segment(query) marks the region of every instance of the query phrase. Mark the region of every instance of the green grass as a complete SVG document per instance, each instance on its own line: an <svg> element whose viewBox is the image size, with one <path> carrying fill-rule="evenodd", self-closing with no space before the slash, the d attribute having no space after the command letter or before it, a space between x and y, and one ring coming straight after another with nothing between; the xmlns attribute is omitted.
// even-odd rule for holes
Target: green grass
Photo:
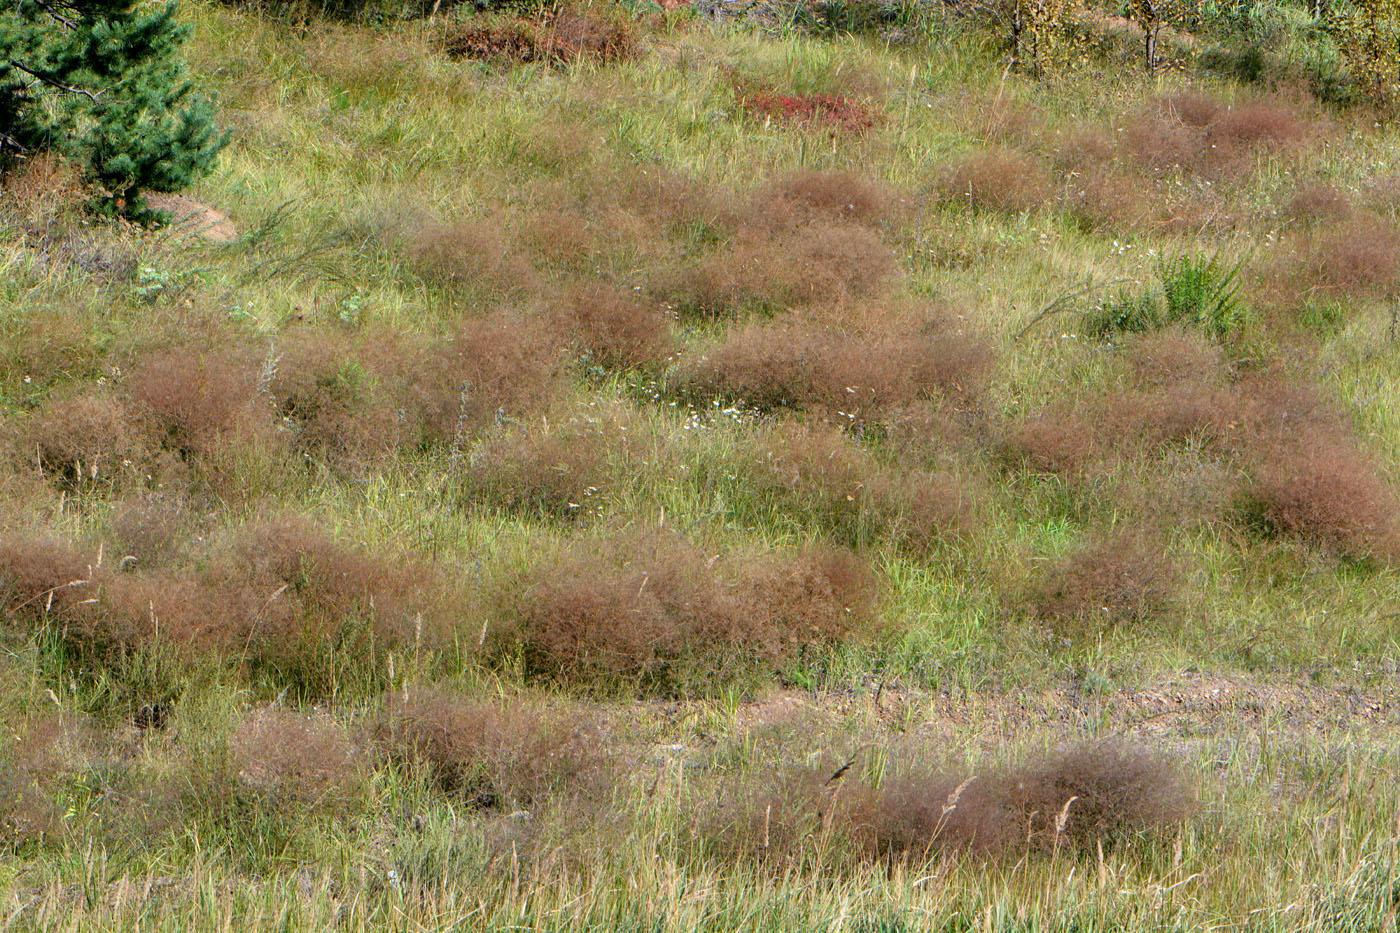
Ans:
<svg viewBox="0 0 1400 933"><path fill-rule="evenodd" d="M8 771L0 918L17 929L909 930L1391 930L1397 904L1396 685L1400 575L1382 558L1347 556L1245 522L1236 500L1194 525L1164 504L1166 481L1252 470L1246 456L1197 438L1059 473L1017 459L1002 434L1056 402L1101 418L1094 404L1131 395L1130 335L1182 318L1222 346L1232 377L1274 369L1339 401L1355 442L1394 490L1400 451L1390 291L1308 297L1291 310L1269 288L1270 264L1302 253L1304 233L1279 215L1300 180L1327 179L1362 203L1400 152L1400 134L1360 113L1294 100L1315 134L1294 146L1260 147L1225 168L1141 170L1119 156L1098 169L1150 180L1149 208L1184 198L1227 224L1087 224L1069 214L1064 172L1041 208L1010 215L939 199L949 163L998 145L1051 165L1062 139L1084 130L1117 138L1161 98L1189 91L1248 106L1258 89L1194 70L1148 78L1102 54L1043 84L1009 73L994 40L973 24L947 23L903 48L856 36L704 25L679 14L647 19L637 61L557 67L453 62L432 50L432 24L290 26L217 4L189 2L192 63L234 136L215 173L192 193L233 217L243 237L227 246L101 225L6 194L0 224L0 544L42 532L106 548L124 502L141 491L191 499L200 522L185 559L191 573L214 573L243 524L273 512L307 516L370 554L421 556L454 585L443 638L327 643L277 661L205 654L167 640L122 649L90 642L59 620L11 612L0 640ZM128 363L197 334L252 347L268 373L304 333L443 340L463 321L502 307L549 315L573 283L599 278L649 296L682 262L726 248L728 224L753 222L748 196L797 169L859 171L896 195L879 231L901 264L891 304L928 301L992 347L996 360L984 393L944 404L963 434L874 421L857 441L891 476L949 467L978 493L974 531L917 550L891 540L881 517L754 480L776 420L721 406L692 413L668 363L621 373L570 367L549 424L592 418L626 424L629 444L609 447L593 514L570 520L475 494L473 460L509 430L548 433L542 413L509 413L445 442L346 471L324 458L250 446L206 476L199 465L133 480L108 472L75 490L39 473L27 432L48 400L126 384ZM877 570L885 595L871 632L769 661L736 663L732 678L692 663L674 696L645 696L625 676L599 683L525 677L521 646L495 647L516 580L544 572L569 544L625 539L659 527L680 532L717 560L830 541L856 546ZM978 770L1030 759L1064 741L1123 734L1169 753L1199 786L1200 810L1179 828L1109 840L1102 849L872 862L819 833L785 859L733 854L699 827L773 772L856 756L866 777L905 751ZM544 801L523 815L478 810L374 751L387 695L425 683L604 717L619 771L603 790ZM1038 620L1026 601L1044 571L1104 530L1147 527L1183 569L1178 601L1160 617L1085 629ZM344 807L279 801L241 778L229 743L250 710L272 703L332 715L367 762L363 783ZM865 135L783 127L742 113L735 81L868 101L878 119ZM453 281L413 252L420 227L461 221L498 232L520 264ZM711 201L674 223L649 219L621 192L635 173L667 170L701 183ZM1253 18L1288 67L1328 54L1291 5L1272 5ZM550 258L519 244L528 224L558 225L557 213L582 218L591 241L585 259ZM731 322L676 320L681 353L725 338ZM131 711L158 699L174 710L165 732L136 733ZM337 372L361 394L393 379L352 361ZM55 716L62 739L40 754L22 739ZM1243 43L1237 23L1216 23L1221 42ZM1375 198L1376 217L1393 224L1396 202Z"/></svg>

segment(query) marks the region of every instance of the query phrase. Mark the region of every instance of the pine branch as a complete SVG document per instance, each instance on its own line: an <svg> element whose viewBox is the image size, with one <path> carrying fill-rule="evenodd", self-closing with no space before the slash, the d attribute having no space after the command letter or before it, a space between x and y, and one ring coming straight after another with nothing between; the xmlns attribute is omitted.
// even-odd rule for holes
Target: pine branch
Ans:
<svg viewBox="0 0 1400 933"><path fill-rule="evenodd" d="M100 102L100 95L104 91L94 92L74 86L65 84L35 71L16 61L10 59L8 63L10 67L29 75L42 83L63 91L84 96L94 102Z"/></svg>

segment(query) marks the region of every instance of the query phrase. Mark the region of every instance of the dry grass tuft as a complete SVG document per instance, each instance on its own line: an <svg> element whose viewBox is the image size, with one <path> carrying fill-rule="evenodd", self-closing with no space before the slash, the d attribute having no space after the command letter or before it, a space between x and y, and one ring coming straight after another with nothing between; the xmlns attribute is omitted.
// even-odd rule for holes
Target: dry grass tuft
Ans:
<svg viewBox="0 0 1400 933"><path fill-rule="evenodd" d="M722 559L721 555L708 555L675 535L657 534L579 543L520 583L514 603L512 629L498 634L499 650L520 650L528 673L589 680L627 675L645 687L676 690L684 686L688 672L706 670L704 689L713 689L729 663L745 669L757 662L779 662L808 646L851 637L871 624L879 592L878 582L865 561L839 549L820 549L750 560Z"/></svg>
<svg viewBox="0 0 1400 933"><path fill-rule="evenodd" d="M138 429L132 422L124 405L116 397L99 391L50 400L35 413L24 431L26 447L35 454L41 470L64 488L80 489L99 484L109 485L132 473L132 460L142 454Z"/></svg>
<svg viewBox="0 0 1400 933"><path fill-rule="evenodd" d="M738 106L744 112L765 122L811 130L860 134L867 132L876 125L878 113L871 105L844 95L818 93L788 94L768 88L752 87L740 89L737 95Z"/></svg>
<svg viewBox="0 0 1400 933"><path fill-rule="evenodd" d="M469 219L450 222L424 222L414 224L402 234L405 252L415 268L428 279L494 294L531 294L538 290L539 282L534 268L523 258L508 251L498 223L484 219Z"/></svg>
<svg viewBox="0 0 1400 933"><path fill-rule="evenodd" d="M1296 191L1283 212L1289 218L1302 223L1337 223L1347 221L1353 216L1354 208L1350 198L1340 188L1324 183L1310 183L1302 186Z"/></svg>
<svg viewBox="0 0 1400 933"><path fill-rule="evenodd" d="M746 788L728 789L702 830L716 851L727 856L797 861L809 850L843 846L865 859L918 864L954 853L989 858L1023 857L1027 849L1091 851L1119 843L1134 835L1157 832L1184 823L1196 810L1192 785L1171 759L1117 740L1081 744L1040 761L1010 771L992 769L963 778L936 766L920 748L891 762L877 788L860 774L860 754L843 764L767 772Z"/></svg>
<svg viewBox="0 0 1400 933"><path fill-rule="evenodd" d="M463 482L468 500L554 517L573 518L595 515L618 476L610 455L626 448L626 427L578 421L561 425L544 425L493 438L474 451Z"/></svg>
<svg viewBox="0 0 1400 933"><path fill-rule="evenodd" d="M149 492L116 504L110 524L112 545L115 559L120 563L134 560L137 567L146 568L174 562L183 555L188 540L202 524L188 502L176 495L160 492Z"/></svg>
<svg viewBox="0 0 1400 933"><path fill-rule="evenodd" d="M636 293L600 283L579 287L573 294L569 303L580 348L597 364L611 368L629 368L660 365L671 357L675 347L668 316L664 310L649 303Z"/></svg>
<svg viewBox="0 0 1400 933"><path fill-rule="evenodd" d="M792 320L769 324L750 324L735 329L703 355L682 361L676 376L692 394L739 401L760 411L788 407L806 410L847 424L878 417L928 398L976 396L991 368L992 356L988 347L977 338L941 323L892 322L887 330L855 332L809 320Z"/></svg>
<svg viewBox="0 0 1400 933"><path fill-rule="evenodd" d="M1036 210L1054 200L1056 189L1048 171L1040 162L1027 155L1008 149L992 149L971 154L953 165L938 182L939 193L945 201L964 204L975 209L1017 214Z"/></svg>
<svg viewBox="0 0 1400 933"><path fill-rule="evenodd" d="M365 778L361 756L342 726L326 713L303 714L287 710L265 708L253 714L236 729L230 740L232 759L240 780L248 786L270 797L280 806L339 808L359 793Z"/></svg>
<svg viewBox="0 0 1400 933"><path fill-rule="evenodd" d="M465 436L480 428L507 418L518 418L549 409L562 389L568 337L559 333L543 315L509 311L500 311L464 320L451 340L416 361L415 403L421 410L423 440L460 444Z"/></svg>
<svg viewBox="0 0 1400 933"><path fill-rule="evenodd" d="M1379 472L1374 461L1346 439L1278 434L1255 441L1252 450L1252 480L1246 492L1252 508L1276 532L1301 538L1330 553L1356 558L1372 557L1385 562L1400 561L1400 499Z"/></svg>
<svg viewBox="0 0 1400 933"><path fill-rule="evenodd" d="M1035 616L1062 629L1086 629L1094 631L1120 624L1136 622L1170 610L1179 591L1180 573L1165 552L1165 544L1140 531L1130 531L1094 534L1078 550L1051 564L1029 596L1030 609Z"/></svg>
<svg viewBox="0 0 1400 933"><path fill-rule="evenodd" d="M1055 405L1009 426L1005 431L1000 444L1006 455L1014 460L1020 460L1033 470L1074 476L1083 474L1107 456L1096 422L1084 410L1068 405Z"/></svg>
<svg viewBox="0 0 1400 933"><path fill-rule="evenodd" d="M1079 746L1012 773L1008 782L1008 796L1031 840L1042 847L1092 850L1097 844L1114 842L1130 835L1158 830L1181 823L1195 811L1195 798L1187 781L1170 760L1115 739Z"/></svg>
<svg viewBox="0 0 1400 933"><path fill-rule="evenodd" d="M193 455L212 457L229 446L270 434L272 427L271 408L259 385L260 365L231 351L214 351L188 346L153 353L137 360L127 384L135 415L149 426L161 447L184 456Z"/></svg>
<svg viewBox="0 0 1400 933"><path fill-rule="evenodd" d="M375 736L378 746L390 760L422 766L440 788L478 807L507 810L535 806L549 796L598 792L608 773L603 751L605 735L601 725L571 710L546 714L518 704L477 699L442 688L425 687L390 694Z"/></svg>
<svg viewBox="0 0 1400 933"><path fill-rule="evenodd" d="M449 57L515 63L544 63L561 65L584 60L607 63L631 60L640 54L634 27L620 18L604 16L590 8L565 11L533 21L511 20L484 26L461 24L452 26L436 38L436 46Z"/></svg>
<svg viewBox="0 0 1400 933"><path fill-rule="evenodd" d="M806 170L786 176L759 190L751 210L752 222L777 227L794 227L804 222L820 219L830 222L853 223L875 228L890 219L896 206L895 199L886 189L872 179L851 172Z"/></svg>

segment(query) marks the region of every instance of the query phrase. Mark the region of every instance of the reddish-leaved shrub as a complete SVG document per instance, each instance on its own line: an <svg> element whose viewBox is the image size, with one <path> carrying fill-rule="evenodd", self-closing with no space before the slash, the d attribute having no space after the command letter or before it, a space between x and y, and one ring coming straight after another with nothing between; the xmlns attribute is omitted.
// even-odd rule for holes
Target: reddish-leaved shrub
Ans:
<svg viewBox="0 0 1400 933"><path fill-rule="evenodd" d="M139 433L121 402L110 394L98 392L74 395L49 401L34 414L23 433L28 451L37 454L37 462L44 473L65 488L80 489L99 484L110 485L132 474L132 461L141 456Z"/></svg>

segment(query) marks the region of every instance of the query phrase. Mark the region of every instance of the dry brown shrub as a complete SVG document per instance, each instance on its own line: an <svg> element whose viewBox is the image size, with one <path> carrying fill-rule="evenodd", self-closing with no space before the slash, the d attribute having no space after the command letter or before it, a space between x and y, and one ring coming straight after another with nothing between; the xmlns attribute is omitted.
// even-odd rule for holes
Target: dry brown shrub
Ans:
<svg viewBox="0 0 1400 933"><path fill-rule="evenodd" d="M0 353L5 369L4 378L34 390L56 383L60 380L96 375L102 355L97 328L90 328L76 310L63 311L33 311L21 316L19 320L0 325L3 341Z"/></svg>
<svg viewBox="0 0 1400 933"><path fill-rule="evenodd" d="M141 454L137 428L131 421L124 405L116 398L100 390L51 400L41 407L26 426L25 439L27 448L35 453L41 470L64 486L78 488L98 483L111 483L132 472L131 461Z"/></svg>
<svg viewBox="0 0 1400 933"><path fill-rule="evenodd" d="M500 311L464 320L451 340L413 362L415 369L413 387L421 411L423 436L426 441L458 443L467 434L504 417L515 418L548 409L561 390L567 341L544 315L509 311Z"/></svg>
<svg viewBox="0 0 1400 933"><path fill-rule="evenodd" d="M840 429L823 424L789 425L780 426L764 446L755 464L754 479L758 484L775 487L784 501L784 511L815 513L818 520L841 539L853 544L861 542L870 533L918 551L926 550L939 540L968 532L974 523L975 497L964 483L946 473L903 472L882 466Z"/></svg>
<svg viewBox="0 0 1400 933"><path fill-rule="evenodd" d="M1305 223L1336 223L1349 220L1354 212L1352 202L1345 192L1335 186L1318 182L1302 185L1295 193L1284 210L1284 214L1291 219Z"/></svg>
<svg viewBox="0 0 1400 933"><path fill-rule="evenodd" d="M280 805L335 808L343 805L357 794L365 778L360 754L341 725L326 713L303 714L288 710L265 708L250 716L234 732L230 741L232 760L240 780L248 786L270 797Z"/></svg>
<svg viewBox="0 0 1400 933"><path fill-rule="evenodd" d="M65 831L64 813L58 793L58 782L84 764L92 750L94 736L85 721L58 714L29 718L0 755L0 838L11 845L40 842L60 837Z"/></svg>
<svg viewBox="0 0 1400 933"><path fill-rule="evenodd" d="M790 657L807 645L840 642L873 620L881 597L880 580L865 559L845 549L828 546L814 546L790 555L775 555L757 559L743 568L743 589L747 591L737 630L730 619L730 637L740 644L747 644L773 658Z"/></svg>
<svg viewBox="0 0 1400 933"><path fill-rule="evenodd" d="M375 331L356 336L338 332L318 330L295 332L280 348L275 370L267 381L267 390L285 425L292 429L296 445L304 455L320 455L336 467L356 470L381 462L419 440L420 427L407 415L408 392L400 384L405 370L411 370L414 351L393 334Z"/></svg>
<svg viewBox="0 0 1400 933"><path fill-rule="evenodd" d="M1096 845L1113 842L1131 834L1155 831L1181 823L1195 811L1195 799L1189 783L1170 760L1116 739L1084 744L1012 773L1007 783L1008 801L1018 812L1031 842L1047 848L1067 847L1091 851Z"/></svg>
<svg viewBox="0 0 1400 933"><path fill-rule="evenodd" d="M259 387L259 365L232 352L207 350L187 346L150 354L136 361L127 386L137 415L147 423L163 447L181 454L214 455L226 446L268 435L272 429L271 407Z"/></svg>
<svg viewBox="0 0 1400 933"><path fill-rule="evenodd" d="M309 520L287 514L259 520L242 530L241 539L216 569L216 575L233 586L244 585L264 594L268 612L244 620L253 626L249 635L270 653L295 652L319 640L336 638L355 619L368 619L373 635L383 643L407 643L437 637L442 587L431 567L405 554L379 554L340 542Z"/></svg>
<svg viewBox="0 0 1400 933"><path fill-rule="evenodd" d="M1348 296L1383 291L1394 287L1400 272L1400 238L1395 227L1369 218L1359 218L1351 222L1319 231L1310 238L1302 256L1293 258L1295 264L1301 258L1301 268L1295 265L1294 275L1300 289L1329 296Z"/></svg>
<svg viewBox="0 0 1400 933"><path fill-rule="evenodd" d="M1226 360L1222 349L1198 330L1184 327L1173 326L1142 334L1132 341L1127 350L1129 369L1135 382L1141 387L1163 387L1186 383L1201 385L1220 384L1225 373Z"/></svg>
<svg viewBox="0 0 1400 933"><path fill-rule="evenodd" d="M1082 546L1049 567L1029 596L1032 614L1060 628L1088 628L1096 630L1118 624L1140 621L1171 608L1179 586L1179 572L1165 552L1165 544L1140 531L1118 531L1092 535Z"/></svg>
<svg viewBox="0 0 1400 933"><path fill-rule="evenodd" d="M863 858L919 864L954 852L987 858L1023 855L1028 848L1087 850L1111 846L1135 834L1156 832L1184 823L1196 810L1195 790L1174 761L1117 739L1082 744L1013 770L994 768L964 778L931 762L925 749L907 750L893 760L878 788L860 776L859 757L821 767L768 770L739 788L730 787L698 826L714 852L733 858L797 860L807 851L842 842Z"/></svg>
<svg viewBox="0 0 1400 933"><path fill-rule="evenodd" d="M626 444L625 427L575 421L571 424L544 425L532 430L521 430L491 440L474 452L464 478L465 492L469 500L557 517L572 518L595 515L602 500L612 488L617 475L609 454Z"/></svg>
<svg viewBox="0 0 1400 933"><path fill-rule="evenodd" d="M596 249L595 235L587 219L578 213L566 211L544 211L528 215L521 225L517 234L517 241L547 263L577 269L593 255Z"/></svg>
<svg viewBox="0 0 1400 933"><path fill-rule="evenodd" d="M704 689L713 689L726 665L786 659L805 645L842 639L870 625L879 586L865 561L839 549L821 549L749 560L722 560L673 535L657 534L581 543L525 580L515 601L514 630L502 634L507 647L520 645L528 672L589 679L626 674L645 686L678 689L690 671L706 671ZM805 643L794 639L796 632L806 636Z"/></svg>
<svg viewBox="0 0 1400 933"><path fill-rule="evenodd" d="M95 554L88 554L59 539L50 537L27 538L11 534L6 541L0 542L0 590L8 615L38 616L49 612L62 613L89 598L94 590Z"/></svg>
<svg viewBox="0 0 1400 933"><path fill-rule="evenodd" d="M937 184L942 198L947 201L963 203L974 208L1014 214L1037 210L1052 200L1056 194L1054 182L1045 166L1028 155L1005 149L990 149L967 156L948 170Z"/></svg>
<svg viewBox="0 0 1400 933"><path fill-rule="evenodd" d="M1138 438L1150 445L1190 441L1222 441L1240 424L1243 413L1241 401L1234 390L1188 382L1119 394L1098 412L1097 425L1104 436L1112 438Z"/></svg>
<svg viewBox="0 0 1400 933"><path fill-rule="evenodd" d="M120 564L130 558L134 559L135 566L145 568L171 562L181 555L189 537L195 533L201 524L190 503L176 495L160 492L149 492L116 504L110 524L113 549L112 558Z"/></svg>
<svg viewBox="0 0 1400 933"><path fill-rule="evenodd" d="M1219 115L1207 128L1205 141L1213 159L1228 159L1258 148L1265 147L1276 150L1297 145L1307 139L1312 133L1312 127L1299 116L1297 107L1270 101L1255 101L1234 107Z"/></svg>
<svg viewBox="0 0 1400 933"><path fill-rule="evenodd" d="M1004 778L997 775L976 775L960 780L924 767L886 778L878 792L856 793L850 817L858 844L867 855L884 859L923 861L930 856L951 851L993 856L1013 848L1025 838L1021 815L1009 801Z"/></svg>
<svg viewBox="0 0 1400 933"><path fill-rule="evenodd" d="M980 389L992 362L990 350L978 339L951 329L904 327L889 332L869 334L849 333L808 321L790 321L773 324L751 324L733 330L706 354L683 362L678 373L681 382L698 394L738 400L760 410L790 407L807 409L844 422L857 422L924 399L948 395L975 395Z"/></svg>
<svg viewBox="0 0 1400 933"><path fill-rule="evenodd" d="M508 294L531 294L539 289L538 275L528 262L507 250L500 223L484 219L470 219L450 222L429 221L414 224L402 234L406 253L416 268L425 276L453 285Z"/></svg>
<svg viewBox="0 0 1400 933"><path fill-rule="evenodd" d="M79 168L53 153L38 153L0 175L0 206L10 211L28 225L41 224L63 212L79 209L90 195L88 187L83 181Z"/></svg>
<svg viewBox="0 0 1400 933"><path fill-rule="evenodd" d="M1386 563L1400 559L1400 499L1381 475L1372 460L1347 439L1279 432L1258 437L1251 443L1252 479L1246 494L1261 518L1281 534L1296 536L1328 552L1354 558L1372 557Z"/></svg>
<svg viewBox="0 0 1400 933"><path fill-rule="evenodd" d="M1198 94L1187 93L1166 97L1158 103L1160 112L1174 117L1184 125L1194 129L1203 130L1215 124L1226 111L1226 105L1221 101Z"/></svg>
<svg viewBox="0 0 1400 933"><path fill-rule="evenodd" d="M564 64L580 60L589 60L606 63L630 60L639 54L635 32L628 23L618 18L603 16L591 9L564 11L533 22L516 21L484 26L455 25L436 39L437 46L450 57L523 63L537 62Z"/></svg>
<svg viewBox="0 0 1400 933"><path fill-rule="evenodd" d="M603 750L605 735L600 724L577 711L541 712L517 702L505 703L474 698L444 688L422 687L391 693L376 732L377 745L392 761L423 766L438 786L478 807L508 810L520 806L534 806L549 796L598 792L609 772Z"/></svg>
<svg viewBox="0 0 1400 933"><path fill-rule="evenodd" d="M1010 458L1023 460L1033 470L1070 475L1077 475L1085 472L1107 455L1097 426L1088 413L1066 405L1056 405L1010 425L1005 431L1000 446Z"/></svg>
<svg viewBox="0 0 1400 933"><path fill-rule="evenodd" d="M610 205L637 214L661 236L687 228L712 230L717 234L727 236L733 233L739 222L741 213L736 199L728 192L662 165L628 165L594 178L591 199L599 205Z"/></svg>
<svg viewBox="0 0 1400 933"><path fill-rule="evenodd" d="M1202 130L1185 124L1175 114L1151 111L1135 117L1127 122L1121 135L1122 144L1127 155L1136 163L1159 171L1179 167L1190 170L1198 164L1202 147Z"/></svg>
<svg viewBox="0 0 1400 933"><path fill-rule="evenodd" d="M668 316L664 310L649 303L638 294L600 283L578 288L571 297L570 307L581 347L601 366L621 368L657 365L669 359L675 349Z"/></svg>
<svg viewBox="0 0 1400 933"><path fill-rule="evenodd" d="M753 306L778 309L847 297L867 297L879 293L898 269L892 253L876 232L861 226L818 220L774 236L750 226L740 231L732 243L662 284L662 290L672 302L685 309L708 314L725 314Z"/></svg>
<svg viewBox="0 0 1400 933"><path fill-rule="evenodd" d="M1091 230L1124 230L1138 228L1156 219L1161 206L1151 193L1152 183L1143 179L1106 169L1091 169L1070 178L1064 196L1064 205L1084 228Z"/></svg>
<svg viewBox="0 0 1400 933"><path fill-rule="evenodd" d="M1055 168L1078 174L1085 174L1100 169L1116 157L1115 139L1099 127L1081 127L1067 133L1057 140L1053 156Z"/></svg>
<svg viewBox="0 0 1400 933"><path fill-rule="evenodd" d="M808 170L791 174L772 183L760 190L753 201L751 223L791 227L819 218L840 223L848 222L876 228L889 219L895 207L895 199L888 190L871 179L851 172Z"/></svg>

